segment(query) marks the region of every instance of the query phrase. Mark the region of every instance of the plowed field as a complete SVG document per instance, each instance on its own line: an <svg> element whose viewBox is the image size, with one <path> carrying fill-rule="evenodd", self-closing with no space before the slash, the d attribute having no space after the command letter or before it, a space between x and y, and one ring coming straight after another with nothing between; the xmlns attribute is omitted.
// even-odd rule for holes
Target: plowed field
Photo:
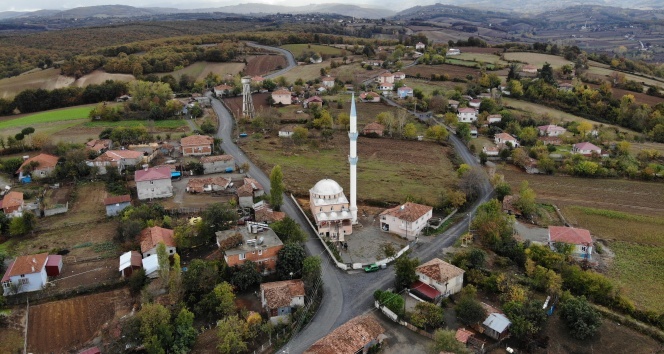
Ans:
<svg viewBox="0 0 664 354"><path fill-rule="evenodd" d="M28 352L37 353L62 353L84 348L101 328L103 324L111 320L117 314L123 313L130 308L128 292L123 290L96 294L42 304L30 307L28 330Z"/></svg>
<svg viewBox="0 0 664 354"><path fill-rule="evenodd" d="M261 55L253 57L249 60L245 69L245 74L250 76L259 75L263 75L275 70L279 68L283 68L287 66L286 60L283 56L279 55Z"/></svg>

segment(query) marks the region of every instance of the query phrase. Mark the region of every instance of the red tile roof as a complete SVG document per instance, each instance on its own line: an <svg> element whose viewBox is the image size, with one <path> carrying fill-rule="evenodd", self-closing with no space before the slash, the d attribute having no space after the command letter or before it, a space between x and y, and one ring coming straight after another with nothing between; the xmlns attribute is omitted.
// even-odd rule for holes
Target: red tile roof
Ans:
<svg viewBox="0 0 664 354"><path fill-rule="evenodd" d="M188 136L181 139L181 146L193 146L210 145L214 143L214 139L212 137L204 135L191 135L193 136Z"/></svg>
<svg viewBox="0 0 664 354"><path fill-rule="evenodd" d="M265 300L268 308L271 309L276 309L290 305L293 297L301 296L305 296L304 284L302 280L299 279L295 280L290 280L264 283L260 285L261 292L264 293Z"/></svg>
<svg viewBox="0 0 664 354"><path fill-rule="evenodd" d="M152 168L137 170L135 173L135 182L143 181L147 181L165 179L171 179L171 171L170 167L166 166L158 166Z"/></svg>
<svg viewBox="0 0 664 354"><path fill-rule="evenodd" d="M325 77L321 80L324 82L334 81L335 79L332 77Z"/></svg>
<svg viewBox="0 0 664 354"><path fill-rule="evenodd" d="M354 354L363 348L367 344L378 337L385 332L384 328L380 325L376 319L370 315L362 315L352 319L334 330L326 336L314 343L305 353L328 354Z"/></svg>
<svg viewBox="0 0 664 354"><path fill-rule="evenodd" d="M114 196L108 197L104 199L104 205L110 205L122 203L127 202L131 202L131 198L130 195L122 195L120 196Z"/></svg>
<svg viewBox="0 0 664 354"><path fill-rule="evenodd" d="M175 247L174 234L173 230L163 228L156 226L144 229L143 229L139 235L139 238L141 246L141 252L144 253L157 246L161 241L168 247Z"/></svg>
<svg viewBox="0 0 664 354"><path fill-rule="evenodd" d="M460 342L465 344L466 342L467 344L468 339L474 335L474 333L470 331L463 328L459 328L456 333L455 335L455 339Z"/></svg>
<svg viewBox="0 0 664 354"><path fill-rule="evenodd" d="M31 163L30 162L34 161L38 163L37 169L41 169L54 168L57 164L59 158L57 156L41 153L24 161L21 165L17 171L18 174L24 167Z"/></svg>
<svg viewBox="0 0 664 354"><path fill-rule="evenodd" d="M385 130L385 126L379 123L375 122L371 122L371 123L366 124L363 129L363 131L367 131L374 130L383 131Z"/></svg>
<svg viewBox="0 0 664 354"><path fill-rule="evenodd" d="M442 283L447 281L456 277L464 274L464 270L453 265L449 263L443 261L438 258L435 258L421 265L416 268L416 272L423 274L432 279L438 282Z"/></svg>
<svg viewBox="0 0 664 354"><path fill-rule="evenodd" d="M281 89L279 90L273 91L272 95L289 95L290 97L290 91L289 91L285 89Z"/></svg>
<svg viewBox="0 0 664 354"><path fill-rule="evenodd" d="M379 215L389 215L408 222L413 222L434 209L430 206L424 205L408 202L404 204L384 211Z"/></svg>
<svg viewBox="0 0 664 354"><path fill-rule="evenodd" d="M588 246L592 244L592 239L589 231L585 229L575 228L569 227L553 226L549 226L549 238L550 242L559 242L577 245L584 245Z"/></svg>
<svg viewBox="0 0 664 354"><path fill-rule="evenodd" d="M475 113L477 112L475 108L463 107L465 108L460 108L458 109L458 113Z"/></svg>
<svg viewBox="0 0 664 354"><path fill-rule="evenodd" d="M499 133L495 135L495 138L498 139L506 141L516 141L517 139L507 133Z"/></svg>
<svg viewBox="0 0 664 354"><path fill-rule="evenodd" d="M4 211L4 212L8 214L13 212L19 209L19 207L23 206L24 200L23 193L14 191L10 191L10 192L6 194L4 198L0 202L0 206Z"/></svg>
<svg viewBox="0 0 664 354"><path fill-rule="evenodd" d="M579 150L586 150L597 151L601 151L601 148L600 148L593 144L589 142L581 142L583 143L578 143L573 145L573 148Z"/></svg>
<svg viewBox="0 0 664 354"><path fill-rule="evenodd" d="M29 274L41 272L41 270L45 267L48 257L48 253L40 253L42 254L29 255L17 257L7 270L1 281L7 281L10 277L25 274Z"/></svg>

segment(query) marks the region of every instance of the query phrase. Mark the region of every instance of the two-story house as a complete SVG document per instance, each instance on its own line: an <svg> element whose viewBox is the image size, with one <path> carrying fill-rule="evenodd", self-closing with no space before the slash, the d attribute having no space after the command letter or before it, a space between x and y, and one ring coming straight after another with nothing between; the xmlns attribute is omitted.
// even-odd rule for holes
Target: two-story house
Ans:
<svg viewBox="0 0 664 354"><path fill-rule="evenodd" d="M321 82L322 82L323 87L328 88L333 88L335 84L335 80L333 77L327 76L323 78L322 78Z"/></svg>
<svg viewBox="0 0 664 354"><path fill-rule="evenodd" d="M442 260L437 257L415 268L415 272L419 280L414 283L411 287L411 291L420 293L431 300L436 302L439 297L446 297L460 292L463 286L463 282L464 270ZM435 293L421 285L426 285L436 290Z"/></svg>
<svg viewBox="0 0 664 354"><path fill-rule="evenodd" d="M143 162L144 153L140 151L128 150L108 150L93 160L86 163L90 166L98 168L98 174L106 174L109 167L116 168L119 173L129 167L134 167Z"/></svg>
<svg viewBox="0 0 664 354"><path fill-rule="evenodd" d="M224 254L224 258L229 267L240 266L247 261L251 261L257 264L260 269L264 273L270 273L275 271L278 252L283 248L283 244L274 231L268 228L263 224L251 222L247 222L245 226L230 230L216 232L217 240L217 245Z"/></svg>
<svg viewBox="0 0 664 354"><path fill-rule="evenodd" d="M208 174L224 172L233 172L235 169L235 162L233 156L229 155L217 155L213 156L205 156L200 159L200 161L203 165L204 169L204 174Z"/></svg>
<svg viewBox="0 0 664 354"><path fill-rule="evenodd" d="M380 224L381 228L384 232L388 232L396 234L409 240L414 240L419 234L423 228L427 226L427 222L432 216L433 207L429 206L410 202L404 204L384 211L380 215Z"/></svg>
<svg viewBox="0 0 664 354"><path fill-rule="evenodd" d="M185 137L180 140L182 155L185 156L202 156L211 155L213 150L214 139L212 137L204 135L194 135Z"/></svg>
<svg viewBox="0 0 664 354"><path fill-rule="evenodd" d="M592 259L593 243L589 230L571 227L549 226L548 233L548 244L553 251L558 250L557 244L560 243L570 245L572 246L571 255L577 258L590 260Z"/></svg>
<svg viewBox="0 0 664 354"><path fill-rule="evenodd" d="M236 189L236 191L238 198L238 204L242 207L251 207L254 203L254 198L264 195L264 189L262 185L254 179L249 177L244 177L244 184Z"/></svg>
<svg viewBox="0 0 664 354"><path fill-rule="evenodd" d="M165 198L173 196L173 189L171 179L171 169L167 166L159 166L157 167L143 169L136 171L134 179L136 183L137 193L139 200L148 200L158 198Z"/></svg>
<svg viewBox="0 0 664 354"><path fill-rule="evenodd" d="M324 337L318 340L305 351L304 354L365 354L370 352L371 348L381 343L386 338L384 329L375 317L370 314L365 314L356 317L338 327Z"/></svg>
<svg viewBox="0 0 664 354"><path fill-rule="evenodd" d="M292 104L291 93L286 89L282 89L272 92L272 93L271 97L275 105L290 105Z"/></svg>
<svg viewBox="0 0 664 354"><path fill-rule="evenodd" d="M141 248L141 252L144 258L157 254L157 248L160 242L166 246L166 253L170 256L174 255L177 252L174 237L174 231L169 229L162 228L162 227L155 226L143 229L138 236Z"/></svg>
<svg viewBox="0 0 664 354"><path fill-rule="evenodd" d="M459 107L457 116L458 122L469 123L475 122L477 119L477 110L474 108L466 107L464 108L460 108Z"/></svg>
<svg viewBox="0 0 664 354"><path fill-rule="evenodd" d="M519 146L518 140L509 134L507 133L497 133L499 134L495 134L494 139L495 144L500 147L505 146L511 145L514 149L515 148Z"/></svg>
<svg viewBox="0 0 664 354"><path fill-rule="evenodd" d="M388 72L384 72L378 76L377 81L379 83L392 83L392 85L395 81L394 75L392 73Z"/></svg>
<svg viewBox="0 0 664 354"><path fill-rule="evenodd" d="M3 296L26 292L29 292L41 290L47 283L47 272L46 268L48 257L48 253L40 253L42 254L29 255L17 257L14 261L10 263L4 275L1 280L3 292Z"/></svg>
<svg viewBox="0 0 664 354"><path fill-rule="evenodd" d="M262 306L265 310L271 322L276 325L282 322L288 322L288 315L293 312L295 308L304 306L305 300L305 294L304 283L300 278L295 280L290 280L264 283L260 285L261 299Z"/></svg>

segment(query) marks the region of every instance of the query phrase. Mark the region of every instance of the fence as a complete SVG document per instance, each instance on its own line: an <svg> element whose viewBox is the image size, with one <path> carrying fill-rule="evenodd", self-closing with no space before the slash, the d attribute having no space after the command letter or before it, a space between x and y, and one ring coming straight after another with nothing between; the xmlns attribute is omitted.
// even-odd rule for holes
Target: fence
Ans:
<svg viewBox="0 0 664 354"><path fill-rule="evenodd" d="M125 286L126 282L125 280L116 280L109 283L96 284L87 286L80 286L75 288L65 289L56 289L51 287L47 287L40 291L28 292L5 297L8 305L17 305L25 303L29 300L31 304L35 304L50 301L61 300L73 297L90 294L98 292L114 290Z"/></svg>
<svg viewBox="0 0 664 354"><path fill-rule="evenodd" d="M418 328L411 324L405 321L399 320L397 315L386 307L380 305L378 301L375 301L374 306L379 309L388 317L394 322L400 324L405 327L412 331L431 339L433 339L433 334L427 332Z"/></svg>
<svg viewBox="0 0 664 354"><path fill-rule="evenodd" d="M44 209L44 216L50 216L68 212L68 202L65 203L67 204L58 204L56 205L52 208L48 209Z"/></svg>

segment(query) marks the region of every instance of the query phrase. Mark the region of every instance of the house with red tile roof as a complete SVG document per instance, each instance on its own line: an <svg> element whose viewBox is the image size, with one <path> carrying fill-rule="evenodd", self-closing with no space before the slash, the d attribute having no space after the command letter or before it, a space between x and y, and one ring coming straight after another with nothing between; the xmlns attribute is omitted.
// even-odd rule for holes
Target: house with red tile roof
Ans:
<svg viewBox="0 0 664 354"><path fill-rule="evenodd" d="M323 87L328 88L333 88L335 84L335 80L333 77L327 76L323 78L322 78L321 82L322 82Z"/></svg>
<svg viewBox="0 0 664 354"><path fill-rule="evenodd" d="M290 105L292 104L291 93L291 92L286 89L280 89L272 92L271 97L274 102L275 105Z"/></svg>
<svg viewBox="0 0 664 354"><path fill-rule="evenodd" d="M392 90L393 90L395 84L387 82L382 82L384 83L380 83L378 89L382 91L383 91L383 95L389 95Z"/></svg>
<svg viewBox="0 0 664 354"><path fill-rule="evenodd" d="M376 79L378 83L392 83L392 85L395 81L394 75L392 73L388 72L383 72Z"/></svg>
<svg viewBox="0 0 664 354"><path fill-rule="evenodd" d="M231 172L235 170L235 162L233 156L229 155L217 155L213 156L205 156L200 159L200 161L203 165L204 169L204 174L218 173L223 172Z"/></svg>
<svg viewBox="0 0 664 354"><path fill-rule="evenodd" d="M557 244L561 243L571 245L573 246L572 255L577 258L591 260L593 248L593 242L589 230L579 228L555 226L549 226L548 243L552 250L557 250Z"/></svg>
<svg viewBox="0 0 664 354"><path fill-rule="evenodd" d="M209 178L191 178L187 181L186 191L190 193L208 193L225 190L229 186L231 182L231 178L219 177L211 177Z"/></svg>
<svg viewBox="0 0 664 354"><path fill-rule="evenodd" d="M316 105L320 107L322 107L323 103L323 99L318 96L313 96L303 101L303 107L306 108L310 107L311 106Z"/></svg>
<svg viewBox="0 0 664 354"><path fill-rule="evenodd" d="M260 196L264 195L264 191L263 186L254 179L249 177L244 177L244 184L236 189L236 192L238 196L238 204L242 207L250 207L254 205L253 199Z"/></svg>
<svg viewBox="0 0 664 354"><path fill-rule="evenodd" d="M380 96L378 93L371 91L367 92L362 92L359 97L365 102L375 103L380 102Z"/></svg>
<svg viewBox="0 0 664 354"><path fill-rule="evenodd" d="M86 143L86 148L98 154L100 154L107 150L109 150L112 146L112 140L108 139L94 139L87 142Z"/></svg>
<svg viewBox="0 0 664 354"><path fill-rule="evenodd" d="M397 89L397 93L398 97L403 99L408 97L412 97L414 92L412 88L407 86L404 86Z"/></svg>
<svg viewBox="0 0 664 354"><path fill-rule="evenodd" d="M106 210L106 216L114 216L119 214L123 210L131 205L131 198L128 194L126 195L106 197L103 202L105 206Z"/></svg>
<svg viewBox="0 0 664 354"><path fill-rule="evenodd" d="M417 275L420 282L434 289L439 293L441 297L446 297L460 292L463 286L463 280L464 270L442 260L438 258L435 258L417 267L414 273Z"/></svg>
<svg viewBox="0 0 664 354"><path fill-rule="evenodd" d="M20 293L36 291L40 290L47 284L47 275L46 266L49 255L45 252L40 254L28 255L18 257L10 264L1 280L3 292L4 296Z"/></svg>
<svg viewBox="0 0 664 354"><path fill-rule="evenodd" d="M176 246L174 238L174 231L169 229L162 228L162 227L155 226L143 229L138 236L140 244L142 256L145 258L157 254L157 247L159 243L164 243L168 256L172 255L176 253Z"/></svg>
<svg viewBox="0 0 664 354"><path fill-rule="evenodd" d="M363 135L374 134L375 134L382 137L384 133L385 127L385 126L379 123L375 122L371 122L364 126L362 133Z"/></svg>
<svg viewBox="0 0 664 354"><path fill-rule="evenodd" d="M181 147L181 151L183 156L202 156L211 155L213 150L214 139L212 137L204 135L192 135L182 138L180 141Z"/></svg>
<svg viewBox="0 0 664 354"><path fill-rule="evenodd" d="M396 234L409 240L414 240L419 234L423 228L427 226L427 222L432 216L433 207L429 206L410 202L398 206L384 211L380 215L380 222L381 230Z"/></svg>
<svg viewBox="0 0 664 354"><path fill-rule="evenodd" d="M19 179L20 181L24 175L30 174L33 179L45 178L51 175L55 168L57 164L59 158L57 156L41 153L37 155L27 159L24 161L16 172L19 174ZM32 165L35 165L35 168L31 168Z"/></svg>
<svg viewBox="0 0 664 354"><path fill-rule="evenodd" d="M233 91L233 87L228 85L222 84L214 87L214 92L216 96L217 97L221 97L228 96Z"/></svg>
<svg viewBox="0 0 664 354"><path fill-rule="evenodd" d="M562 127L555 125L548 124L550 125L546 125L540 126L538 128L539 134L540 136L555 137L559 136L565 133L566 129Z"/></svg>
<svg viewBox="0 0 664 354"><path fill-rule="evenodd" d="M463 107L458 109L458 113L457 116L458 122L471 123L476 121L477 119L477 111L475 108L467 107Z"/></svg>
<svg viewBox="0 0 664 354"><path fill-rule="evenodd" d="M108 150L93 160L87 162L87 165L93 167L98 167L98 174L105 174L108 167L112 167L117 168L118 172L122 172L125 168L138 166L142 162L144 154L143 152L130 150Z"/></svg>
<svg viewBox="0 0 664 354"><path fill-rule="evenodd" d="M270 320L274 324L278 324L281 322L288 322L289 315L298 307L304 306L305 300L305 294L304 283L300 278L295 280L290 280L264 283L260 285L261 301L262 306L265 310Z"/></svg>
<svg viewBox="0 0 664 354"><path fill-rule="evenodd" d="M494 139L495 144L500 147L504 146L508 146L508 142L511 146L515 148L519 146L518 140L509 134L507 133L497 133L499 134L495 134Z"/></svg>
<svg viewBox="0 0 664 354"><path fill-rule="evenodd" d="M602 154L602 149L589 142L582 142L580 143L574 144L572 148L572 153L588 156L592 155L594 153L598 155Z"/></svg>
<svg viewBox="0 0 664 354"><path fill-rule="evenodd" d="M402 80L406 78L406 74L403 72L402 72L398 71L400 72L395 72L393 73L394 79L395 81Z"/></svg>
<svg viewBox="0 0 664 354"><path fill-rule="evenodd" d="M285 217L287 215L283 212L274 211L266 202L261 202L253 205L254 212L254 220L257 222L262 222L268 224L274 222L283 220Z"/></svg>
<svg viewBox="0 0 664 354"><path fill-rule="evenodd" d="M502 119L502 115L498 114L495 114L487 116L487 123L490 124L496 123L500 123Z"/></svg>
<svg viewBox="0 0 664 354"><path fill-rule="evenodd" d="M316 342L303 353L308 354L346 354L367 353L371 347L382 342L386 337L384 334L385 330L375 318L370 314L366 314L354 318L335 329L326 336Z"/></svg>
<svg viewBox="0 0 664 354"><path fill-rule="evenodd" d="M136 170L134 179L136 183L137 193L139 200L149 200L157 198L165 198L173 196L173 189L171 181L171 169L167 166L159 166L140 170Z"/></svg>
<svg viewBox="0 0 664 354"><path fill-rule="evenodd" d="M14 217L18 217L22 216L23 212L24 204L24 197L22 192L12 191L6 194L2 200L0 200L0 208L5 215L10 218Z"/></svg>

